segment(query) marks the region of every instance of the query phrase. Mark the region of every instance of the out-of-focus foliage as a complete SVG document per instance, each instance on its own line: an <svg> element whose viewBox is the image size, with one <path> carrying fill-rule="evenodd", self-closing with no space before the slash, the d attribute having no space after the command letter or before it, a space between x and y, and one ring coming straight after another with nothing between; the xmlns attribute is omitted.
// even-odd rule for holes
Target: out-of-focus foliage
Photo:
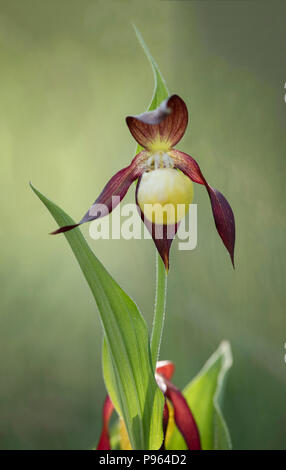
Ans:
<svg viewBox="0 0 286 470"><path fill-rule="evenodd" d="M123 119L126 115L137 114L145 110L153 90L153 79L150 68L134 34L131 21L137 25L156 59L172 93L178 93L186 102L190 111L190 125L180 147L198 159L208 181L224 193L234 209L237 225L236 268L234 273L215 229L207 195L204 190L196 185L194 202L198 204L198 248L191 252L179 252L175 242L172 247L168 291L167 312L161 359L172 359L178 365L174 381L181 389L197 371L223 338L231 340L235 362L227 384L224 413L232 435L234 448L284 448L286 428L284 408L286 381L284 356L285 330L285 262L283 258L285 234L284 200L285 148L285 2L250 1L238 2L131 2L96 2L92 0L8 1L0 0L1 81L0 92L1 225L0 404L0 448L87 448L93 445L100 433L101 409L105 393L101 368L101 330L90 293L63 237L49 237L47 233L56 228L27 186L30 179L77 220L81 217L115 171L127 165L134 154L135 146ZM150 325L153 310L155 275L154 247L151 240L90 240L91 244L107 269L137 303ZM134 192L131 188L127 201L134 202ZM88 238L88 225L82 229Z"/></svg>
<svg viewBox="0 0 286 470"><path fill-rule="evenodd" d="M228 372L233 362L231 350L229 343L224 341L208 360L202 369L192 381L184 388L183 393L190 407L194 416L200 432L201 446L202 450L232 450L231 437L222 413L222 409L224 394L225 380ZM166 444L166 449L187 449L182 436L176 428Z"/></svg>

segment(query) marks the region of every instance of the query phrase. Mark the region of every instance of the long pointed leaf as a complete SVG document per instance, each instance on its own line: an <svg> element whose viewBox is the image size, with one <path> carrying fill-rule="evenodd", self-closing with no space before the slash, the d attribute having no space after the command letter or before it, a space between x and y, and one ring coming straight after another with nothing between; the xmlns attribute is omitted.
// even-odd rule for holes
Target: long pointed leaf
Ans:
<svg viewBox="0 0 286 470"><path fill-rule="evenodd" d="M81 232L78 228L64 234L79 264L97 303L116 382L116 389L111 391L112 396L116 393L115 404L119 409L124 419L133 449L158 449L163 441L162 428L163 396L156 383L152 369L147 325L135 304L109 274L91 250ZM59 207L47 198L31 185L32 189L45 205L60 226L74 224L73 220Z"/></svg>

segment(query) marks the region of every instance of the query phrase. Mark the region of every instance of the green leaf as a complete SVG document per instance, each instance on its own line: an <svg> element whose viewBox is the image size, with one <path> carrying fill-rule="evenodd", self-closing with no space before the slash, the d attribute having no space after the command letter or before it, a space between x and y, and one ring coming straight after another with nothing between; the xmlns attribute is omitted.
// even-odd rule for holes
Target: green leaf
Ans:
<svg viewBox="0 0 286 470"><path fill-rule="evenodd" d="M164 399L162 393L157 386L151 364L150 350L147 325L135 304L108 273L89 247L79 228L75 229L64 234L79 264L97 303L108 349L109 361L112 365L113 381L112 390L109 390L109 380L106 384L108 391L114 400L117 408L123 416L133 449L158 449L162 442L162 416ZM31 185L33 190L45 205L60 226L74 224L73 220L59 207L48 199Z"/></svg>
<svg viewBox="0 0 286 470"><path fill-rule="evenodd" d="M133 25L135 32L140 44L149 60L151 66L153 71L155 85L152 99L150 104L147 110L153 110L157 108L161 103L163 101L169 96L169 92L165 81L158 67L147 46L142 36L137 27Z"/></svg>
<svg viewBox="0 0 286 470"><path fill-rule="evenodd" d="M202 449L205 450L228 450L232 448L230 435L221 410L225 380L228 372L233 363L230 345L227 341L224 341L206 363L200 372L186 387L183 391L185 397L196 420L200 432ZM175 429L166 448L175 450L186 449L185 442L177 429Z"/></svg>

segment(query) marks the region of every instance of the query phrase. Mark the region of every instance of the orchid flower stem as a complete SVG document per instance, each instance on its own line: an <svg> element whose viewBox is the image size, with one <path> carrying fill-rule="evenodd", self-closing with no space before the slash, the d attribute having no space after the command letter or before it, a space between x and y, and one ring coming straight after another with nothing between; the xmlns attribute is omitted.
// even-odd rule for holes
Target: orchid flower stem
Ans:
<svg viewBox="0 0 286 470"><path fill-rule="evenodd" d="M159 355L160 347L165 316L166 297L167 289L167 276L164 264L158 252L157 251L156 266L156 295L154 315L152 331L151 338L151 350L152 364L155 371L156 365Z"/></svg>

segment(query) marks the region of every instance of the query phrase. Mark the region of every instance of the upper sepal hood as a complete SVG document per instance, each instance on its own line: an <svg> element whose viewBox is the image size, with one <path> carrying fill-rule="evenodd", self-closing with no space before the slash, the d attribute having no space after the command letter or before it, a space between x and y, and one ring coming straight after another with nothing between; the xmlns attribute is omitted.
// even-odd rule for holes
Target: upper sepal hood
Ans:
<svg viewBox="0 0 286 470"><path fill-rule="evenodd" d="M184 135L188 122L188 112L185 102L177 95L173 95L163 102L157 109L135 116L129 116L126 118L126 122L131 133L137 142L143 147L151 151L156 146L168 149L172 147L178 143Z"/></svg>
<svg viewBox="0 0 286 470"><path fill-rule="evenodd" d="M168 360L163 360L165 361L158 361L156 365L156 373L162 376L166 379L169 380L171 379L173 375L175 370L175 366L174 363Z"/></svg>

